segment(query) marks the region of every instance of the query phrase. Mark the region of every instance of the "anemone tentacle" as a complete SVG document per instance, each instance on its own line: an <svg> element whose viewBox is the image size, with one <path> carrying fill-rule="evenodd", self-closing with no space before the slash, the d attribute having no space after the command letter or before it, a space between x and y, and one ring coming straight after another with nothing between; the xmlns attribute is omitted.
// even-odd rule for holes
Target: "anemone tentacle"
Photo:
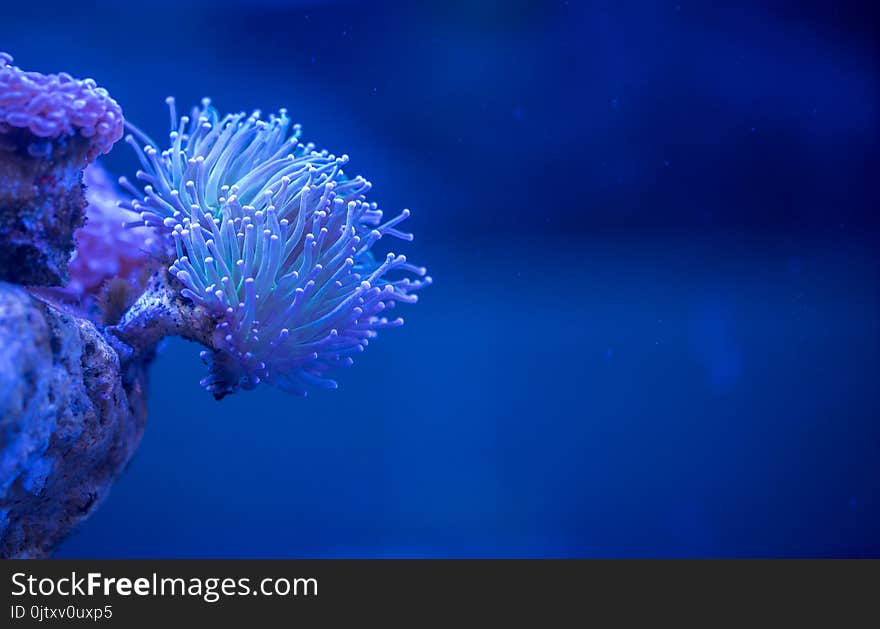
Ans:
<svg viewBox="0 0 880 629"><path fill-rule="evenodd" d="M400 302L415 303L418 290L432 282L425 269L408 263L405 256L390 253L377 260L370 249L385 235L412 241L412 235L397 228L409 215L408 209L383 222L383 211L364 197L372 185L362 177L347 178L343 170L349 159L300 142L301 126L292 124L285 109L263 121L259 112L219 116L207 98L188 116L177 117L174 99L168 98L171 118L170 147L161 151L149 137L135 127L125 140L134 147L142 166L136 178L144 183L142 192L123 177L119 183L134 197L121 205L139 216L130 225L147 225L165 235L173 252L168 272L180 282L180 294L209 313L217 320L210 351L201 352L211 371L201 384L218 398L239 388L252 388L263 381L302 395L311 387L337 387L327 374L334 367L351 364L353 355L363 350L379 329L403 325L403 318L389 319L384 313Z"/></svg>

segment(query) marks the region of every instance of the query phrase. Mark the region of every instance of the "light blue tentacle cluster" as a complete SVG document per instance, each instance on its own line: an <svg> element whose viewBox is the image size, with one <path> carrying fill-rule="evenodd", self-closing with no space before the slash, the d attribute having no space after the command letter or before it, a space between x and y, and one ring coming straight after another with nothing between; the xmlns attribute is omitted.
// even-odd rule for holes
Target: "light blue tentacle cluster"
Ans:
<svg viewBox="0 0 880 629"><path fill-rule="evenodd" d="M411 265L404 256L391 253L377 260L370 250L384 235L412 241L412 235L397 228L409 214L408 209L383 223L383 212L364 198L371 184L360 176L348 178L343 171L348 155L337 156L300 142L300 125L292 125L285 109L263 121L258 113L220 116L207 99L188 116L177 117L173 98L168 100L171 116L170 148L160 151L152 140L136 128L131 128L145 146L128 136L143 166L136 176L145 183L141 192L123 177L120 182L135 198L122 205L141 217L131 225L149 225L173 239L173 261L168 271L180 281L182 296L203 307L217 321L211 351L201 353L211 372L201 383L218 398L239 388L252 388L263 381L302 395L312 386L335 388L337 383L326 375L334 367L351 364L353 355L363 350L379 329L403 325L402 318L389 319L385 313L399 302L415 303L418 290L431 282L424 268Z"/></svg>

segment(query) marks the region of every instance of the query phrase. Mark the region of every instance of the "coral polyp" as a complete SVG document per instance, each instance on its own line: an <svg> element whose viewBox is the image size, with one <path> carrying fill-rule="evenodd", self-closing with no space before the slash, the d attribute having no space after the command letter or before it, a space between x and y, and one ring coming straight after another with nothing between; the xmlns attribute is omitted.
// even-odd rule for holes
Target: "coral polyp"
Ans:
<svg viewBox="0 0 880 629"><path fill-rule="evenodd" d="M123 134L123 116L119 106L103 87L98 87L93 79L78 80L66 73L44 75L37 72L24 71L12 65L13 57L0 51L0 132L13 128L25 129L38 138L47 139L77 135L88 140L89 146L87 157L90 162L99 154L109 152L113 145ZM34 143L31 153L39 150L40 144Z"/></svg>
<svg viewBox="0 0 880 629"><path fill-rule="evenodd" d="M99 153L106 153L123 134L124 122L121 109L104 88L98 87L93 79L76 79L65 73L44 75L15 66L11 55L0 51L0 280L26 283L30 285L55 286L63 284L68 279L68 261L73 249L72 232L83 224L86 202L83 196L82 171Z"/></svg>
<svg viewBox="0 0 880 629"><path fill-rule="evenodd" d="M405 256L392 253L376 257L372 250L385 235L409 241L413 236L397 228L410 214L407 209L387 221L376 204L365 200L371 184L361 176L349 178L343 170L349 156L337 156L300 141L301 127L292 124L285 109L263 121L259 112L220 116L207 99L188 116L177 117L173 99L168 99L172 123L169 147L163 150L138 128L126 139L135 148L143 168L136 175L145 185L141 192L123 177L120 182L134 197L125 207L138 215L132 226L150 225L166 238L171 261L167 270L176 281L156 281L116 329L122 338L137 344L137 329L164 318L156 314L165 310L168 329L209 346L202 356L210 370L201 384L217 398L265 382L302 395L312 387L336 388L328 373L336 367L351 364L353 356L363 350L380 329L403 325L403 319L385 314L397 304L417 302L417 291L431 282L424 268L409 263ZM210 318L210 330L205 329L204 317ZM168 297L167 290L177 290L178 295Z"/></svg>

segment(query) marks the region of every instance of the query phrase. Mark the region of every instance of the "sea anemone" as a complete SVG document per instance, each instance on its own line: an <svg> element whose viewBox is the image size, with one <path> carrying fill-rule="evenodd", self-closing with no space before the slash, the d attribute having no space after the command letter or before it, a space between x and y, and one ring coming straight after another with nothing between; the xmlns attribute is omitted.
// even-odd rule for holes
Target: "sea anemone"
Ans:
<svg viewBox="0 0 880 629"><path fill-rule="evenodd" d="M130 226L152 226L169 241L169 274L176 279L158 278L115 330L127 342L138 346L138 336L153 340L148 327L164 326L163 333L176 333L209 346L202 354L210 372L200 383L218 399L240 388L249 390L262 381L304 396L310 387L336 388L336 382L327 376L334 367L352 364L352 356L363 350L379 329L403 325L403 318L388 319L385 313L399 302L415 303L417 291L431 282L424 268L411 265L403 255L389 254L376 258L371 250L384 235L412 241L412 235L396 228L409 214L408 209L383 223L383 212L364 197L372 185L361 176L348 178L343 171L348 155L337 156L300 142L300 125L292 125L285 109L263 121L259 112L220 116L207 99L188 116L177 117L173 98L168 100L171 116L170 147L162 151L147 135L132 126L143 147L131 135L125 139L135 148L143 168L136 176L146 184L141 192L123 177L119 183L135 197L124 206L139 216Z"/></svg>

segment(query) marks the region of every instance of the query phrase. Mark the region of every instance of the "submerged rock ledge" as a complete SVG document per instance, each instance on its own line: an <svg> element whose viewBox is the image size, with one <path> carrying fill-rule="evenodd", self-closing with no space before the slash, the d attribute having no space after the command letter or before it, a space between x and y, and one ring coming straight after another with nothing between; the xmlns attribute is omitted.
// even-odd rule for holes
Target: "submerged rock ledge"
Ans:
<svg viewBox="0 0 880 629"><path fill-rule="evenodd" d="M119 355L92 323L63 312L31 295L25 288L0 282L0 558L31 558L47 556L64 537L106 497L112 483L131 458L143 434L146 417L146 360L120 363Z"/></svg>

